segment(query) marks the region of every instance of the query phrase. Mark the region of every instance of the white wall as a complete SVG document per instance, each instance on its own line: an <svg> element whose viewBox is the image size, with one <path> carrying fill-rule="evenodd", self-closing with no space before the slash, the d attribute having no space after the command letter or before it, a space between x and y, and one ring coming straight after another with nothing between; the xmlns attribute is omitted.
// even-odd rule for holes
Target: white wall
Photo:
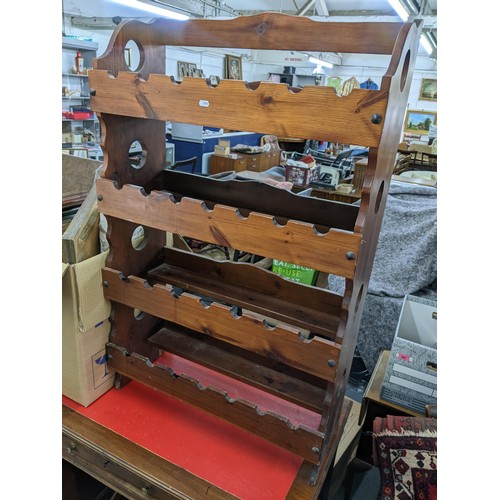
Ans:
<svg viewBox="0 0 500 500"><path fill-rule="evenodd" d="M253 52L238 50L225 51L220 49L212 49L205 51L193 48L167 47L166 52L166 73L177 77L177 61L183 61L193 63L203 70L206 77L213 75L223 78L225 74L224 63L225 53L243 56L242 63L243 79L247 81L266 81L270 72L283 72L284 65L274 64L261 64L256 61ZM390 56L372 55L343 54L341 66L335 65L333 69L325 69L325 77L337 76L345 80L353 76L361 83L369 78L380 86L381 79L388 67ZM413 109L437 111L437 102L420 100L419 95L422 78L437 79L437 63L424 55L418 55L413 75L407 108ZM98 45L97 55L100 56L106 49L113 31L101 30L88 31L76 28L71 26L70 20L66 18L64 27L67 34L87 36L92 38ZM314 66L307 64L297 68L296 73L311 74Z"/></svg>

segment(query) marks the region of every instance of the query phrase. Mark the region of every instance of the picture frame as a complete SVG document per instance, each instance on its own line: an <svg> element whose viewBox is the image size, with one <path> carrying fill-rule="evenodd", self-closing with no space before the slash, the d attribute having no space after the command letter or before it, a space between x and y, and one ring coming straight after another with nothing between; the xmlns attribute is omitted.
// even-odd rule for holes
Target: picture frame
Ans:
<svg viewBox="0 0 500 500"><path fill-rule="evenodd" d="M437 79L429 79L423 78L421 85L419 98L420 100L431 101L437 101Z"/></svg>
<svg viewBox="0 0 500 500"><path fill-rule="evenodd" d="M407 133L422 135L429 135L429 130L431 125L437 125L437 112L432 111L420 110L415 110L407 109L404 125L404 132Z"/></svg>
<svg viewBox="0 0 500 500"><path fill-rule="evenodd" d="M131 63L132 59L131 52L132 52L131 48L125 48L124 50L124 54L125 62L128 68L131 68Z"/></svg>
<svg viewBox="0 0 500 500"><path fill-rule="evenodd" d="M190 77L197 76L195 72L197 68L196 64L183 61L178 61L177 64L178 78L185 77Z"/></svg>
<svg viewBox="0 0 500 500"><path fill-rule="evenodd" d="M214 75L210 75L208 78L209 82L211 86L216 86L219 84L220 80L220 79L218 76Z"/></svg>
<svg viewBox="0 0 500 500"><path fill-rule="evenodd" d="M225 69L226 79L242 80L242 58L240 57L229 55L225 55Z"/></svg>

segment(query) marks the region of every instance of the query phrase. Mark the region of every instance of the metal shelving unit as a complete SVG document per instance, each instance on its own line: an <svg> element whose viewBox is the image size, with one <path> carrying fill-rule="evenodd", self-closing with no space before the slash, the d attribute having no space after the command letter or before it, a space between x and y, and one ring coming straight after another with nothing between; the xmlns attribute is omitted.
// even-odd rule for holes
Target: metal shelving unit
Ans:
<svg viewBox="0 0 500 500"><path fill-rule="evenodd" d="M90 98L87 74L77 74L71 72L71 64L78 50L82 53L85 68L91 68L93 60L96 56L98 47L97 43L62 36L62 113L75 110L89 109ZM78 155L89 157L93 155L89 150L99 149L100 133L99 121L93 112L90 118L75 119L62 116L62 149Z"/></svg>

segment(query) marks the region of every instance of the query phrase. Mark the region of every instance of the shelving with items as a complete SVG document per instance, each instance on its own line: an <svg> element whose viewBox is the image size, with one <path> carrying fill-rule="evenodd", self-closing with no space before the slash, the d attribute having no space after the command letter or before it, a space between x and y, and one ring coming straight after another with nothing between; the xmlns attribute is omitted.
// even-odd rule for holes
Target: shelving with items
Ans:
<svg viewBox="0 0 500 500"><path fill-rule="evenodd" d="M92 67L92 60L96 57L97 43L62 36L62 45L62 149L68 149L94 147L98 146L100 137L99 121L90 107L90 96L87 70ZM80 59L78 68L76 59Z"/></svg>
<svg viewBox="0 0 500 500"><path fill-rule="evenodd" d="M107 219L110 251L103 273L104 294L113 304L113 327L107 349L110 366L118 372L117 387L133 379L170 394L253 433L305 459L302 470L312 484L324 480L342 432L340 418L359 325L393 167L418 46L420 23L346 23L316 22L306 18L270 13L227 20L155 20L149 23L128 20L117 27L104 54L95 60L89 75L91 105L106 132L101 143L107 160L96 184L100 211ZM301 196L258 182L216 179L164 169L166 120L274 135L359 145L370 149L360 206ZM180 82L165 74L165 45L204 47L390 54L390 63L379 90L354 89L348 96L338 97L331 87L309 86L294 92L285 84L223 80L215 87L200 78L185 78ZM293 282L251 264L220 261L165 246L165 233L168 232L341 276L346 284L343 296L319 287ZM182 360L235 379L252 389L242 397L189 372ZM140 47L141 60L137 72L128 71L123 50L131 39ZM144 153L140 165L131 165L127 158L131 142L138 140ZM130 239L139 226L144 230L143 244L134 246Z"/></svg>

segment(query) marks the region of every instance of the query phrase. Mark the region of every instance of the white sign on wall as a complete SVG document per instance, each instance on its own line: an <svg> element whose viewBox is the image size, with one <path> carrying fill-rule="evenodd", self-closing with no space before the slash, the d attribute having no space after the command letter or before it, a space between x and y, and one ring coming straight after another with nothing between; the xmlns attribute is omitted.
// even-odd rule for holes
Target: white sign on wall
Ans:
<svg viewBox="0 0 500 500"><path fill-rule="evenodd" d="M304 66L310 66L307 55L299 52L289 51L276 51L254 50L252 52L252 59L257 62L265 64L275 64L287 66L295 66L299 65Z"/></svg>

